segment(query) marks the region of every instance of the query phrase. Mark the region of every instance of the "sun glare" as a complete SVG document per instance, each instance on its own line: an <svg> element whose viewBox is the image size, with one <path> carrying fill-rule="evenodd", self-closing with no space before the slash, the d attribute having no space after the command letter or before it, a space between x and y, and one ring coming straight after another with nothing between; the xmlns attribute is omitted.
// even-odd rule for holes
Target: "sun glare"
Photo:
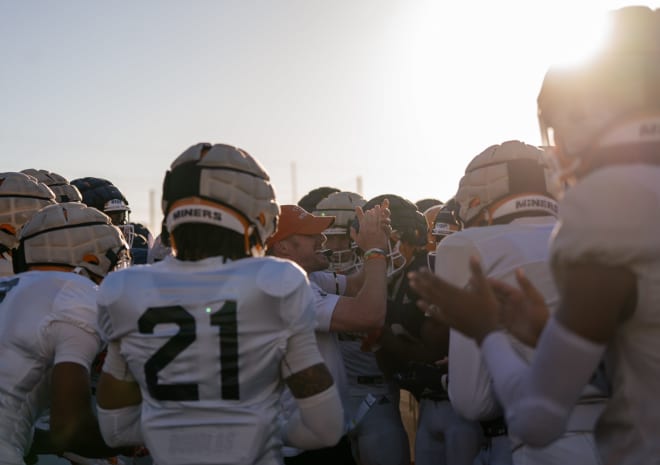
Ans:
<svg viewBox="0 0 660 465"><path fill-rule="evenodd" d="M556 18L550 28L550 37L548 37L549 51L549 62L561 66L569 66L578 65L594 56L603 45L610 28L609 15L604 12L596 12L592 9L578 11L573 11L569 16L565 11L561 18Z"/></svg>

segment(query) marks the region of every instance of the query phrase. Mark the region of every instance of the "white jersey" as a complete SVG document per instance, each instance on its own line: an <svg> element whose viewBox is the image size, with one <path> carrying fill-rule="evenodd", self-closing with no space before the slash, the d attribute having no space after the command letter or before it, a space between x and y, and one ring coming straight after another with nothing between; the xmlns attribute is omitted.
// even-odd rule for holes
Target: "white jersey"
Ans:
<svg viewBox="0 0 660 465"><path fill-rule="evenodd" d="M523 269L526 276L542 294L551 313L557 309L559 298L550 268L548 244L555 224L554 217L526 217L513 220L510 224L494 226L470 228L450 236L441 242L437 250L436 263L447 263L452 265L436 267L436 272L442 277L459 286L466 286L470 280L469 261L471 256L478 257L487 276L516 285L515 272L518 268ZM450 333L449 366L449 393L452 404L458 413L475 420L489 420L504 414L495 395L489 371L479 348L473 340L452 329ZM587 465L599 463L589 430L579 429L584 436L578 442L573 439L576 434L568 423L568 433L544 448L542 454L521 444L514 438L513 447L515 451L512 463L551 463L562 464L572 460ZM511 345L521 358L530 363L535 351L509 335ZM593 404L595 398L604 407L606 395L590 384L583 390L583 397ZM590 420L592 429L598 414L592 414ZM575 410L576 415L584 415L583 411ZM539 462L538 455L546 458Z"/></svg>
<svg viewBox="0 0 660 465"><path fill-rule="evenodd" d="M89 279L70 272L42 271L30 271L0 280L0 464L22 464L24 455L31 444L34 424L47 410L50 404L50 375L55 364L65 362L79 363L88 369L101 347L96 324L96 302L97 286ZM76 345L75 336L80 333L88 341L91 334L96 343L91 345ZM58 328L64 325L70 338L64 338Z"/></svg>
<svg viewBox="0 0 660 465"><path fill-rule="evenodd" d="M560 205L561 223L554 238L551 251L553 269L558 270L580 260L609 266L622 266L633 272L637 278L637 304L633 316L620 325L606 352L607 373L612 385L612 397L596 428L596 439L605 463L634 464L655 462L660 456L660 405L657 398L660 388L660 283L660 216L657 211L660 200L660 167L647 165L628 165L603 168L590 174L569 190Z"/></svg>
<svg viewBox="0 0 660 465"><path fill-rule="evenodd" d="M102 284L99 299L99 322L109 341L119 341L121 352L141 389L143 399L141 417L144 441L158 465L281 463L278 416L288 338L303 331L313 331L313 298L304 271L291 262L270 257L245 259L224 263L221 256L194 262L186 262L168 257L151 266L136 266L110 274Z"/></svg>
<svg viewBox="0 0 660 465"><path fill-rule="evenodd" d="M388 386L385 382L383 373L378 366L374 352L361 350L362 341L366 334L338 333L338 347L341 353L347 381L347 392L350 397L358 397L361 401L367 394L384 395L389 392ZM320 288L320 293L340 295L345 295L347 280L345 275L338 274L331 272L322 271L309 274L310 281ZM331 317L332 311L323 311L323 307L330 307L322 303L327 297L319 295L319 301L320 328L325 332L329 331L331 321L324 319L323 314Z"/></svg>
<svg viewBox="0 0 660 465"><path fill-rule="evenodd" d="M515 285L515 270L521 268L544 296L549 307L554 310L559 302L549 265L548 242L556 220L552 217L546 217L543 221L538 218L521 218L505 225L469 228L449 236L438 245L436 255L436 274L453 284L462 287L466 286L470 279L469 260L472 255L479 259L486 275ZM479 349L473 340L452 329L450 335L449 360L449 393L452 404L459 414L471 419L486 420L500 416L502 412L493 392L488 371ZM512 345L525 360L530 361L533 350L511 337Z"/></svg>

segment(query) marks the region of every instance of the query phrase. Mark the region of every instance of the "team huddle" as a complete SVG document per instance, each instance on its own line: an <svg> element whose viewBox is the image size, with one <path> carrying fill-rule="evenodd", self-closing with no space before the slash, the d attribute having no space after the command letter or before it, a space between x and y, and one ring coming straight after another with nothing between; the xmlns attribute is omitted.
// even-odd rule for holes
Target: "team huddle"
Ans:
<svg viewBox="0 0 660 465"><path fill-rule="evenodd" d="M162 229L155 239L145 226L130 222L128 201L111 181L93 177L71 180L42 168L0 174L0 465L47 464L354 464L359 465L660 464L660 415L653 395L660 391L660 217L660 201L660 10L629 6L613 12L610 40L593 60L573 68L552 67L546 75L537 101L543 147L512 139L485 148L467 166L454 196L445 202L431 198L413 202L393 192L366 199L359 194L330 187L315 188L293 205L279 205L266 169L245 150L226 144L195 143L174 159L163 178ZM401 392L412 396L419 408L413 436L401 415Z"/></svg>

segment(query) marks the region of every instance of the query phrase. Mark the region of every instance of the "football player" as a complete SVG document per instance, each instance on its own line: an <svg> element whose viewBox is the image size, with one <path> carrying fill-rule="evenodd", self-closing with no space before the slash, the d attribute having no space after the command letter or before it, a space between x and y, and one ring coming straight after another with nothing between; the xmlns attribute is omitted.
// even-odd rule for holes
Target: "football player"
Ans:
<svg viewBox="0 0 660 465"><path fill-rule="evenodd" d="M42 183L46 184L56 195L56 200L58 203L73 202L82 202L82 197L79 191L74 185L70 184L68 180L62 176L56 173L41 169L25 169L20 172L32 176Z"/></svg>
<svg viewBox="0 0 660 465"><path fill-rule="evenodd" d="M329 195L318 203L312 213L317 216L331 216L335 218L333 224L322 233L326 236L325 247L333 252L329 260L329 270L341 274L350 274L357 271L360 261L357 251L357 246L351 237L350 228L357 215L354 208L363 206L367 201L358 194L346 191L340 191Z"/></svg>
<svg viewBox="0 0 660 465"><path fill-rule="evenodd" d="M153 244L153 237L150 231L144 225L130 221L130 209L128 201L117 187L111 182L102 178L87 177L72 180L71 183L81 191L83 203L93 207L107 214L115 225L119 227L131 249L132 264L142 264L147 263L148 250Z"/></svg>
<svg viewBox="0 0 660 465"><path fill-rule="evenodd" d="M407 437L400 416L398 401L398 392L391 396L391 389L378 365L374 351L363 349L365 332L343 332L338 334L339 345L347 375L349 412L355 422L349 435L354 454L361 465L396 465L409 461ZM356 217L355 207L364 205L367 201L356 193L342 191L332 194L320 201L313 213L318 216L335 216L335 222L322 233L328 238L324 246L334 252L330 258L330 270L336 273L345 274L356 273L362 262L356 243L351 238L351 226ZM364 416L360 410L364 410L368 408ZM313 273L311 277L312 281L317 273Z"/></svg>
<svg viewBox="0 0 660 465"><path fill-rule="evenodd" d="M304 272L292 263L262 256L266 238L276 230L280 211L268 176L260 164L245 151L229 145L200 143L191 147L174 160L164 180L162 206L174 254L148 267L133 267L111 274L101 286L99 298L99 325L110 344L97 390L100 422L105 440L114 445L144 442L158 465L214 463L239 464L281 464L281 442L308 449L336 444L343 431L343 408L334 382L317 349L314 333L313 296ZM280 393L285 382L299 408L282 429L278 419Z"/></svg>
<svg viewBox="0 0 660 465"><path fill-rule="evenodd" d="M111 224L107 216L80 203L64 203L44 206L22 227L12 258L16 275L0 280L0 374L0 454L3 463L21 465L30 448L32 455L71 452L88 457L107 457L118 453L104 444L92 407L90 383L90 365L101 348L101 339L97 329L96 286L108 272L129 261L127 246L119 230ZM36 421L50 409L50 430L34 430Z"/></svg>
<svg viewBox="0 0 660 465"><path fill-rule="evenodd" d="M552 311L556 309L557 291L552 279L548 258L547 244L556 222L558 207L556 200L559 188L547 163L544 152L533 146L515 140L489 146L469 163L461 180L455 198L460 208L459 215L465 222L465 230L445 238L437 248L435 273L448 282L460 287L467 287L470 277L468 264L470 257L478 257L487 271L487 276L511 283L515 283L515 269L523 269L526 275L541 291L544 300ZM491 446L483 453L490 455L488 463L541 464L563 464L570 462L595 465L599 463L592 432L596 420L607 400L607 390L595 385L588 385L568 420L565 434L552 443L541 449L525 446L514 437L509 438L500 406L491 388L491 377L485 365L478 346L471 340L453 329L450 333L448 387L451 403L455 410L467 419L480 421ZM511 344L525 361L529 364L535 351L511 336Z"/></svg>
<svg viewBox="0 0 660 465"><path fill-rule="evenodd" d="M333 193L340 192L340 189L334 187L326 186L321 186L311 190L306 194L298 200L297 205L309 212L311 212L315 209L319 202L328 196Z"/></svg>
<svg viewBox="0 0 660 465"><path fill-rule="evenodd" d="M329 261L323 232L332 226L335 217L313 215L296 205L283 205L280 225L276 234L268 239L269 254L294 261L308 273L315 296L316 336L321 353L339 386L347 415L344 433L348 432L348 426L352 420L352 410L349 403L346 373L338 342L338 333L363 332L381 327L385 316L386 296L386 247L389 228L389 211L386 202L363 212L360 206L356 208L357 219L360 225L359 231L355 237L357 244L366 251L362 270L358 273L343 275L327 272ZM286 459L287 464L320 463L352 463L352 456L348 439L345 435L337 446L319 451L309 451Z"/></svg>
<svg viewBox="0 0 660 465"><path fill-rule="evenodd" d="M481 445L481 435L477 426L462 419L450 409L446 391L441 382L442 377L446 372L446 363L436 363L446 358L449 331L447 325L439 325L425 318L416 308L417 296L410 287L406 275L407 271L428 267L427 249L428 227L426 219L413 203L399 196L389 194L393 233L390 238L393 262L399 264L391 268L386 322L379 340L380 349L376 353L381 367L389 379L396 382L398 388L408 391L419 403L419 419L415 435L415 463L428 464L437 463L466 464L471 463ZM367 203L378 202L382 196L378 196Z"/></svg>
<svg viewBox="0 0 660 465"><path fill-rule="evenodd" d="M0 277L13 275L12 254L12 249L18 245L18 235L22 226L28 221L31 216L43 207L56 203L54 193L45 184L41 183L31 176L16 172L0 173Z"/></svg>
<svg viewBox="0 0 660 465"><path fill-rule="evenodd" d="M551 68L546 75L538 98L539 116L543 137L560 163L562 177L572 184L559 204L559 224L551 239L550 260L560 299L557 311L550 316L541 293L522 272L516 278L520 287L488 282L477 261L472 261L472 289L459 289L429 274L419 273L411 275L415 287L423 297L419 307L478 341L493 380L494 389L505 410L509 432L523 442L541 448L562 435L576 403L603 357L612 395L596 425L595 436L603 463L631 464L654 463L660 455L660 414L656 399L660 386L660 306L659 216L654 213L660 200L660 92L660 11L644 7L626 7L613 12L611 35L597 56L577 68ZM531 344L537 343L534 359L529 366L515 350L500 324L508 322L526 323L508 327Z"/></svg>

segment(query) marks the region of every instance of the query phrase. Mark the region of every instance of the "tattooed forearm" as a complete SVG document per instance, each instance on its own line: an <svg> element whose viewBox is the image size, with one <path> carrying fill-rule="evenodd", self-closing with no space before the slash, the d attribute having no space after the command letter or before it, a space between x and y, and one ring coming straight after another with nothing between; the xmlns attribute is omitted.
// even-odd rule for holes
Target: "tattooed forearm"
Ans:
<svg viewBox="0 0 660 465"><path fill-rule="evenodd" d="M333 378L324 363L320 363L293 374L285 379L286 383L295 398L305 398L319 393L329 388L333 383Z"/></svg>

